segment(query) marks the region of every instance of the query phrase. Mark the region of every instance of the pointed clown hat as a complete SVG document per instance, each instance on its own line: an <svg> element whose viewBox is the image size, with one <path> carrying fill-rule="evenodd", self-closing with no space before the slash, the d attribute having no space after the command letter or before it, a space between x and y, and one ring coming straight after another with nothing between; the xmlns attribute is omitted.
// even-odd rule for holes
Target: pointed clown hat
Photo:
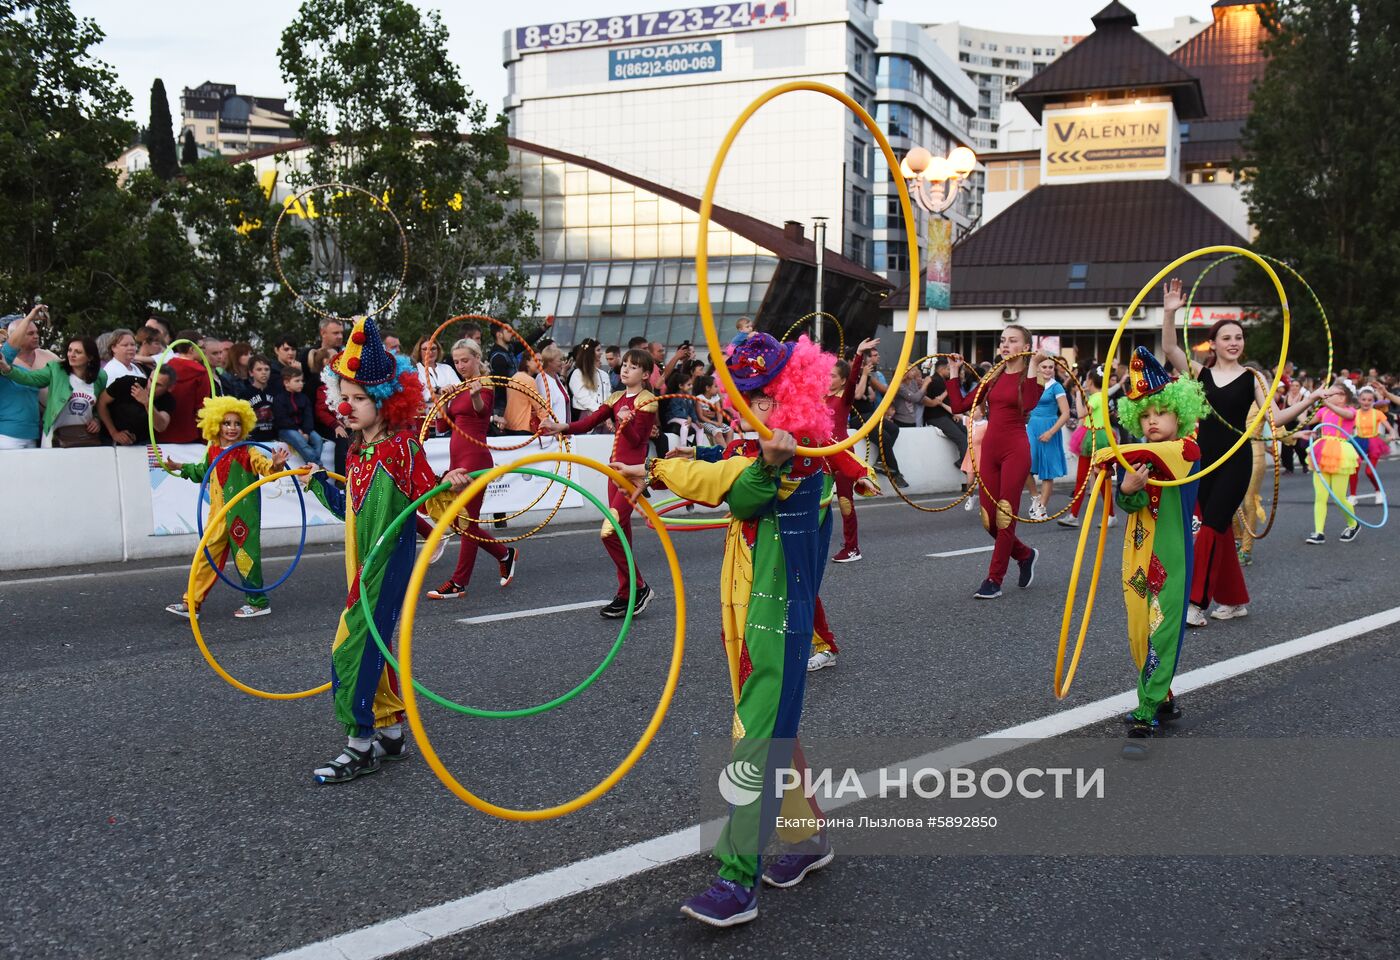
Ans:
<svg viewBox="0 0 1400 960"><path fill-rule="evenodd" d="M359 316L355 319L345 347L331 362L332 369L342 378L353 381L367 387L389 383L398 376L396 359L385 349L381 335L373 319Z"/></svg>
<svg viewBox="0 0 1400 960"><path fill-rule="evenodd" d="M796 344L780 342L767 333L753 333L737 344L726 359L726 365L741 393L748 393L762 389L774 379L787 363Z"/></svg>
<svg viewBox="0 0 1400 960"><path fill-rule="evenodd" d="M1128 400L1138 401L1159 392L1174 382L1175 378L1168 375L1163 367L1152 352L1144 346L1138 346L1130 362L1125 394Z"/></svg>

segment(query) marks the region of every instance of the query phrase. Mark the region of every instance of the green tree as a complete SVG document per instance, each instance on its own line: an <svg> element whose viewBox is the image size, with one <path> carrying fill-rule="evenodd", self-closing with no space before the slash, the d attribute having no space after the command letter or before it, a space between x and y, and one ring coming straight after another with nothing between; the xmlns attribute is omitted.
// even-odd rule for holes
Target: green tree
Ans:
<svg viewBox="0 0 1400 960"><path fill-rule="evenodd" d="M1252 113L1245 127L1247 157L1236 170L1246 180L1251 219L1258 232L1256 249L1288 260L1313 286L1327 311L1334 337L1337 367L1393 366L1400 350L1400 196L1400 5L1391 0L1283 0L1261 9L1268 31L1266 72L1253 91ZM1327 360L1323 328L1304 292L1291 283L1288 296L1294 311L1290 355L1302 366L1321 372ZM1241 267L1237 284L1248 301L1267 304L1277 296L1259 271ZM1276 350L1282 325L1276 306L1267 316L1260 343L1250 346L1256 358Z"/></svg>
<svg viewBox="0 0 1400 960"><path fill-rule="evenodd" d="M298 108L296 127L312 146L304 168L293 179L303 184L339 181L361 186L386 199L411 239L407 281L392 322L404 338L425 333L448 315L483 311L515 321L533 305L523 294L525 279L519 263L535 255L534 217L518 208L519 185L508 175L505 117L489 117L485 105L471 97L447 51L447 32L436 12L424 14L406 0L303 0L295 20L284 32L278 58ZM335 214L307 220L320 283L313 292L323 304L346 315L381 302L397 283L402 267L398 235L362 196L312 196L320 212Z"/></svg>
<svg viewBox="0 0 1400 960"><path fill-rule="evenodd" d="M150 113L147 144L150 157L151 169L161 180L171 180L179 171L171 114L163 81L158 77L153 83L150 95Z"/></svg>
<svg viewBox="0 0 1400 960"><path fill-rule="evenodd" d="M187 166L197 163L199 159L198 150L192 129L186 129L182 140L180 161L182 166Z"/></svg>
<svg viewBox="0 0 1400 960"><path fill-rule="evenodd" d="M68 329L95 329L123 300L121 275L131 220L140 214L134 199L117 188L114 172L104 165L117 158L133 136L133 125L123 117L132 103L110 68L90 53L104 35L93 20L76 18L64 0L0 1L0 243L6 251L0 270L0 300L11 310L40 296L54 308L55 321Z"/></svg>

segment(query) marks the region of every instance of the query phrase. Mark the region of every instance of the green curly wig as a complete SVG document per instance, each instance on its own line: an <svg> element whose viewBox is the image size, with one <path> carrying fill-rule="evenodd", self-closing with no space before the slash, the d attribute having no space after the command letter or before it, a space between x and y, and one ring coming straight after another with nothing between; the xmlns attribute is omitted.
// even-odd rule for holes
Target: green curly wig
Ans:
<svg viewBox="0 0 1400 960"><path fill-rule="evenodd" d="M1195 431L1199 420L1207 414L1210 408L1200 381L1188 378L1178 378L1166 387L1139 400L1120 398L1117 403L1117 413L1120 424L1134 436L1142 438L1141 415L1150 408L1174 413L1179 421L1178 436L1183 438Z"/></svg>

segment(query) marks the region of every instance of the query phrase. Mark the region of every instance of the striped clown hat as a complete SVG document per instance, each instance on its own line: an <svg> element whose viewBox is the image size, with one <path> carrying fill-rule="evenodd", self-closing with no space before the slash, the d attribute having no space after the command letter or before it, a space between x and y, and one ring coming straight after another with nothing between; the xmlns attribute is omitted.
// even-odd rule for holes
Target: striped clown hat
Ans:
<svg viewBox="0 0 1400 960"><path fill-rule="evenodd" d="M331 362L331 366L337 375L367 387L389 383L398 376L396 359L385 349L381 335L373 319L366 317L357 317L345 347Z"/></svg>

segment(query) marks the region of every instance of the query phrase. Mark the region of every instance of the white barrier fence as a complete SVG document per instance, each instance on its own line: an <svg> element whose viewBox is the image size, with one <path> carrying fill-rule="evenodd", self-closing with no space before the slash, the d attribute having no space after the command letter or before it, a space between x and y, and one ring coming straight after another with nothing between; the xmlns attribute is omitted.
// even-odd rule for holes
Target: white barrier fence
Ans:
<svg viewBox="0 0 1400 960"><path fill-rule="evenodd" d="M195 534L158 534L147 455L145 447L106 447L100 448L19 450L0 452L0 491L7 499L9 508L0 522L0 571L35 569L154 558L189 558L198 542ZM954 467L955 446L934 427L903 429L893 450L913 495L959 490L963 477ZM612 436L588 435L573 438L573 451L605 462L612 450ZM296 546L300 526L265 528L261 541L265 548ZM593 522L595 510L571 494L556 519L562 522ZM344 532L338 523L311 525L307 534L307 544L342 542ZM593 471L576 468L573 477L602 499L605 495L606 479ZM552 492L534 509L510 524L535 523L552 507L558 495ZM430 441L429 458L440 472L445 466L446 440ZM856 453L868 459L875 454L872 444L857 444ZM191 509L196 498L195 485L188 484Z"/></svg>

